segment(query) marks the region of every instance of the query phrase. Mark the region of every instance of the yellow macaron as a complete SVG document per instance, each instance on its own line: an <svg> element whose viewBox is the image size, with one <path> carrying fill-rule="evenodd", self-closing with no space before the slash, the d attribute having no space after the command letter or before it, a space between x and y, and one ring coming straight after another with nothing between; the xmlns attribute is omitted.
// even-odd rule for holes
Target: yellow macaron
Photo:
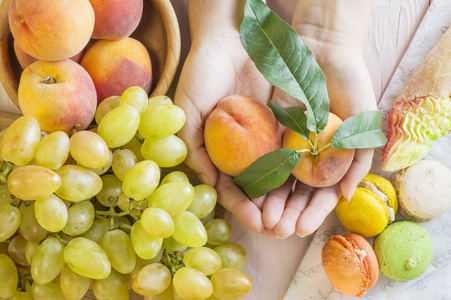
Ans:
<svg viewBox="0 0 451 300"><path fill-rule="evenodd" d="M370 237L375 236L382 232L387 225L394 221L396 213L398 209L398 199L396 191L390 181L376 174L368 174L358 186L352 198L348 201L342 196L336 207L336 213L340 221L345 228L350 231L361 235L365 237Z"/></svg>

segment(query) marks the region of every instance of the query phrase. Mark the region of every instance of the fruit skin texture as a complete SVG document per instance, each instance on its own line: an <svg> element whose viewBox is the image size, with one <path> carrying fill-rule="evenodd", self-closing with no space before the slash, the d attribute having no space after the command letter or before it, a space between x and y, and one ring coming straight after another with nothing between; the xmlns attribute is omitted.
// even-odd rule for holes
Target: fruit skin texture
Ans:
<svg viewBox="0 0 451 300"><path fill-rule="evenodd" d="M375 174L367 174L357 188L353 196L349 201L341 197L336 207L336 214L343 226L348 230L366 237L371 237L381 233L388 224L393 221L398 208L398 197L394 187L389 180ZM382 198L384 194L387 199L388 208ZM388 207L391 207L391 214L390 212Z"/></svg>
<svg viewBox="0 0 451 300"><path fill-rule="evenodd" d="M9 25L14 38L16 39L19 45L25 52L38 59L51 61L62 60L73 56L80 52L87 44L91 37L94 27L95 20L94 11L88 0L61 0L57 1L49 0L32 1L26 0L12 0L9 12Z"/></svg>
<svg viewBox="0 0 451 300"><path fill-rule="evenodd" d="M107 40L119 39L127 37L135 30L141 20L143 9L143 0L111 0L107 1L99 0L89 0L95 12L95 24L92 38L97 39L109 39Z"/></svg>
<svg viewBox="0 0 451 300"><path fill-rule="evenodd" d="M335 235L330 238L323 247L321 257L323 267L328 278L337 289L344 294L362 297L366 291L375 285L379 276L379 265L375 254L370 244L359 234L349 233L343 236Z"/></svg>
<svg viewBox="0 0 451 300"><path fill-rule="evenodd" d="M38 59L34 57L33 57L24 51L18 44L16 40L14 40L13 45L14 51L17 59L22 69L24 69L31 64L37 61ZM70 59L79 64L84 53L85 48L83 48L79 53L69 58Z"/></svg>
<svg viewBox="0 0 451 300"><path fill-rule="evenodd" d="M352 162L355 151L354 149L337 149L330 146L313 156L310 152L304 152L299 163L295 168L292 173L297 179L306 184L313 187L324 187L331 186L339 182L347 172ZM342 122L340 118L333 113L329 113L329 120L327 126L318 135L317 150L330 143L335 132ZM311 145L301 136L288 128L286 128L283 137L283 148L288 148L296 150L308 149L312 149ZM314 134L310 132L310 140L314 145Z"/></svg>
<svg viewBox="0 0 451 300"><path fill-rule="evenodd" d="M242 172L251 164L260 157L281 147L281 136L279 124L277 120L269 107L249 97L241 95L233 95L222 99L211 113L205 123L204 132L205 147L214 165L222 172L232 176L237 176Z"/></svg>
<svg viewBox="0 0 451 300"><path fill-rule="evenodd" d="M373 243L375 252L380 266L380 271L387 277L393 280L400 281L405 281L414 279L422 275L427 269L431 263L433 250L431 239L428 232L419 224L411 221L397 221L387 226L381 234L376 237Z"/></svg>
<svg viewBox="0 0 451 300"><path fill-rule="evenodd" d="M82 59L81 64L87 71L93 80L97 93L98 103L108 97L116 95L120 95L128 88L132 86L140 86L149 94L152 81L152 69L151 60L148 51L140 41L128 37L120 40L98 40L87 49Z"/></svg>
<svg viewBox="0 0 451 300"><path fill-rule="evenodd" d="M46 61L38 61L28 66L22 73L19 85L18 94L19 105L23 114L35 117L39 123L41 130L45 131L49 133L60 130L65 132L70 135L73 128L77 125L77 130L83 130L90 124L94 117L97 103L96 91L92 80L87 72L78 64L68 59L65 60L52 62ZM55 81L52 83L46 83L45 78L49 76Z"/></svg>

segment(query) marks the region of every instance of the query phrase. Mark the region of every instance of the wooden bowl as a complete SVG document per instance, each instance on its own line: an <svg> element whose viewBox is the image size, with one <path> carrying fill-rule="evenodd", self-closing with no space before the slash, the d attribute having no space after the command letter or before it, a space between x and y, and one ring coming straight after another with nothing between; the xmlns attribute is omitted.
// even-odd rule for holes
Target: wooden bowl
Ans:
<svg viewBox="0 0 451 300"><path fill-rule="evenodd" d="M150 96L163 95L167 93L174 79L180 58L180 50L181 44L179 27L176 15L172 6L169 0L144 0L143 15L140 24L131 36L141 42L147 49L150 55L152 63L153 81L151 89ZM18 98L18 88L20 77L22 70L15 55L13 47L13 39L8 22L8 12L10 4L12 0L3 0L0 6L0 79L8 95L15 104L19 107Z"/></svg>

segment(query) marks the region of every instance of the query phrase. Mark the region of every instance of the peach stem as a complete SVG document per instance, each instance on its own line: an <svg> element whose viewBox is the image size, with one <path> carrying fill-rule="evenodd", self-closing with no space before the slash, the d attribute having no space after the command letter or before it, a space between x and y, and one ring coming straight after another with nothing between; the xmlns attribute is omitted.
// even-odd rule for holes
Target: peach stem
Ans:
<svg viewBox="0 0 451 300"><path fill-rule="evenodd" d="M52 84L56 83L56 81L53 77L49 76L48 76L44 78L44 83L47 84Z"/></svg>

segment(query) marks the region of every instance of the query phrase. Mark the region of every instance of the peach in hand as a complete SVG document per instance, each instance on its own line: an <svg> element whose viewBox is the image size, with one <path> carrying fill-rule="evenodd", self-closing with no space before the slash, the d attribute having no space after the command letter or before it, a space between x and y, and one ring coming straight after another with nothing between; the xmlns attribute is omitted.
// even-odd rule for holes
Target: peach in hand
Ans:
<svg viewBox="0 0 451 300"><path fill-rule="evenodd" d="M77 54L86 46L90 39L94 28L95 15L89 0L41 0L37 1L23 0L12 0L10 6L8 18L11 31L14 38L22 49L31 56L41 60L53 61L66 59Z"/></svg>
<svg viewBox="0 0 451 300"><path fill-rule="evenodd" d="M71 135L72 129L83 130L90 124L94 117L97 104L97 98L95 88L92 80L87 72L78 64L71 60L67 59L60 61L38 61L28 66L22 73L19 84L18 95L19 105L23 114L32 116L36 118L42 130L48 132L63 131Z"/></svg>
<svg viewBox="0 0 451 300"><path fill-rule="evenodd" d="M281 133L279 123L269 107L249 97L240 95L233 95L220 100L216 107L211 113L205 123L204 134L205 146L210 158L217 168L224 173L233 176L237 176L251 164L263 155L281 148Z"/></svg>
<svg viewBox="0 0 451 300"><path fill-rule="evenodd" d="M327 126L317 136L317 145L316 150L311 146L315 144L315 136L311 131L310 136L310 143L298 134L287 127L283 135L283 148L288 148L298 150L309 149L309 151L304 152L299 163L292 172L295 177L302 182L310 186L317 187L322 187L331 186L339 182L347 172L352 162L355 151L354 149L337 149L330 146L320 151L319 150L330 143L335 132L342 122L340 118L333 113L329 113L329 120Z"/></svg>

